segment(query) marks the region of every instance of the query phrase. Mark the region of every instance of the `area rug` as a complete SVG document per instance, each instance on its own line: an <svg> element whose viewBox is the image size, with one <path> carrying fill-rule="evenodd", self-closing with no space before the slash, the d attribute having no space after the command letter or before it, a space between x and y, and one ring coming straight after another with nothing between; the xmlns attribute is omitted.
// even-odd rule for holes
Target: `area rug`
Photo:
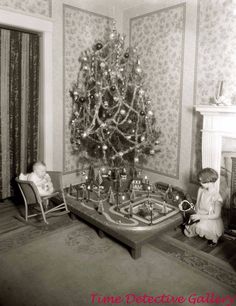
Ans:
<svg viewBox="0 0 236 306"><path fill-rule="evenodd" d="M0 236L0 254L21 246L23 246L33 241L47 237L51 234L57 231L61 231L67 227L71 227L76 224L77 224L77 220L71 220L68 214L57 217L53 217L49 218L49 225L46 224L42 221L34 220L27 222L18 214L17 215L10 217L15 219L14 224L15 227L14 230L8 231Z"/></svg>
<svg viewBox="0 0 236 306"><path fill-rule="evenodd" d="M186 243L183 243L177 239L172 236L170 232L162 235L155 240L151 242L149 246L171 259L191 268L192 270L202 274L207 277L218 283L222 286L231 290L236 293L236 276L235 267L220 259L216 257L211 255L210 253L204 252L199 248L197 248L198 244L194 247ZM202 239L202 244L207 244L207 242Z"/></svg>
<svg viewBox="0 0 236 306"><path fill-rule="evenodd" d="M102 239L98 237L96 231L85 223L75 220L68 226L40 235L29 234L30 239L24 238L22 245L17 243L9 248L5 247L0 253L0 306L7 306L75 306L98 305L140 305L155 304L145 302L145 297L151 297L153 302L155 297L161 297L173 301L164 304L180 305L192 305L193 298L200 297L207 299L207 296L222 298L226 296L233 297L233 292L220 284L198 272L187 265L183 265L169 257L151 245L145 245L142 250L142 257L134 261L126 248L106 236ZM209 300L203 305L217 305Z"/></svg>

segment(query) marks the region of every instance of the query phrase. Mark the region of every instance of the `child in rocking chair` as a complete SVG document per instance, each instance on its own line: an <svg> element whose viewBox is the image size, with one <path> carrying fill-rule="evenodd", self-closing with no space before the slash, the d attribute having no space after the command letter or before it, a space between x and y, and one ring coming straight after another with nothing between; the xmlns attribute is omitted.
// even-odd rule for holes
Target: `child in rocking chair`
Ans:
<svg viewBox="0 0 236 306"><path fill-rule="evenodd" d="M195 207L196 213L190 216L190 218L193 224L189 225L185 225L184 234L188 237L194 237L198 235L207 239L208 239L208 244L213 247L217 244L219 238L223 235L224 229L222 218L221 219L222 198L219 193L216 189L215 183L218 179L218 173L214 169L210 168L204 168L199 172L198 177L199 182L201 186L198 191L197 200Z"/></svg>
<svg viewBox="0 0 236 306"><path fill-rule="evenodd" d="M40 196L45 196L50 194L53 193L53 185L51 181L51 179L49 175L46 171L46 166L44 162L38 161L33 165L33 172L28 175L28 181L30 181L34 182L39 192Z"/></svg>

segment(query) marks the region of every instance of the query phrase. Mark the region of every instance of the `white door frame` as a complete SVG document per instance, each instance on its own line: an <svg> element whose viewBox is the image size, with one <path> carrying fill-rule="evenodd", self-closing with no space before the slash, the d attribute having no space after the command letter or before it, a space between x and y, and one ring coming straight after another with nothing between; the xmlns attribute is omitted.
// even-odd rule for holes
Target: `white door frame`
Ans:
<svg viewBox="0 0 236 306"><path fill-rule="evenodd" d="M53 25L51 21L44 20L39 18L0 9L0 25L19 28L32 31L39 32L41 35L41 41L40 50L41 52L40 57L41 65L40 70L41 74L40 83L41 92L40 92L42 111L42 118L43 126L41 130L43 134L42 141L43 150L40 149L43 155L43 158L48 168L49 169L53 169L53 95L52 72L52 37Z"/></svg>

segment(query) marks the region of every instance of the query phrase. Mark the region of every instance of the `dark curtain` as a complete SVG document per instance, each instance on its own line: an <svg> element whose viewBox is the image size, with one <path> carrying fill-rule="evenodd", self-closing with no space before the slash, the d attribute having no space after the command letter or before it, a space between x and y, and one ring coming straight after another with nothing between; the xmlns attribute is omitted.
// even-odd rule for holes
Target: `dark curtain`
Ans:
<svg viewBox="0 0 236 306"><path fill-rule="evenodd" d="M32 163L38 159L39 129L39 39L39 35L8 29L0 28L0 122L0 137L1 141L0 156L0 198L5 198L13 195L12 183L15 177L21 172L26 173Z"/></svg>

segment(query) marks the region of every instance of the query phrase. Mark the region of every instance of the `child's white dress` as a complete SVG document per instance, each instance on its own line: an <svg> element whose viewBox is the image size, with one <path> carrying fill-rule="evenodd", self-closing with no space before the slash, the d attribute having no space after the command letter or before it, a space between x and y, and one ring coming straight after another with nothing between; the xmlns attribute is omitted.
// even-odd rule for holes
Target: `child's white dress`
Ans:
<svg viewBox="0 0 236 306"><path fill-rule="evenodd" d="M187 233L185 230L186 236L192 237L198 235L201 237L205 237L206 239L211 240L216 244L218 240L222 235L224 231L224 227L222 219L220 215L218 219L205 219L193 224L186 227ZM216 205L222 205L223 200L219 193L214 191L210 192L203 188L199 188L197 199L197 202L195 206L196 213L202 215L210 215L214 213Z"/></svg>
<svg viewBox="0 0 236 306"><path fill-rule="evenodd" d="M38 177L36 173L33 172L28 175L28 181L30 181L34 182L39 192L40 196L46 196L52 193L53 191L53 187L50 176L46 173L44 177L42 178Z"/></svg>

